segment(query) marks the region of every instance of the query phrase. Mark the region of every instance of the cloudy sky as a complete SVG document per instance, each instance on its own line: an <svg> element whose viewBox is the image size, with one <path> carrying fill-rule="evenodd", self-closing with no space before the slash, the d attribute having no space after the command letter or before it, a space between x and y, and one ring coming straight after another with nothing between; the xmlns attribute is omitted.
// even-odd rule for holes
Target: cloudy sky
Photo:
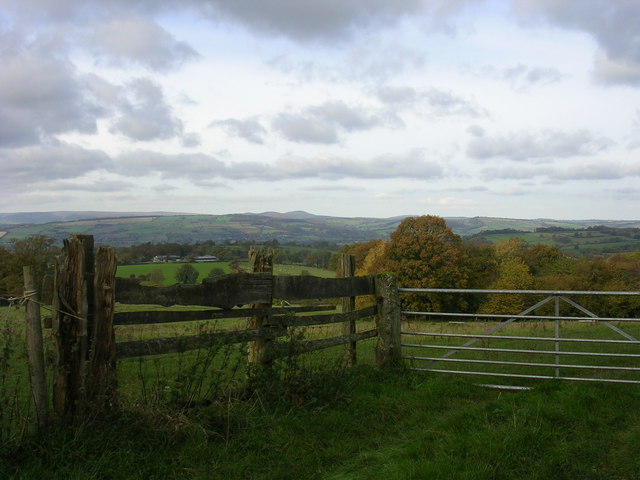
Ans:
<svg viewBox="0 0 640 480"><path fill-rule="evenodd" d="M484 216L579 219L640 219L640 2L636 0L231 0L0 0L0 211L92 210L221 213L304 210L323 215L388 217L398 215Z"/></svg>

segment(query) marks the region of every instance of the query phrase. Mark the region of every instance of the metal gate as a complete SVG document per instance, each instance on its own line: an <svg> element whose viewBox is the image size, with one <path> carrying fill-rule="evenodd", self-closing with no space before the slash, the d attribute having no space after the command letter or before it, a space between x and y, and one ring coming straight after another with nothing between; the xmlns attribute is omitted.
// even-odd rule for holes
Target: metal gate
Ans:
<svg viewBox="0 0 640 480"><path fill-rule="evenodd" d="M543 299L515 315L442 312L403 311L402 344L403 358L409 360L411 369L439 373L522 379L552 379L589 382L640 383L640 318L600 317L571 298L590 296L591 300L607 296L626 299L640 296L640 292L622 291L611 292L595 291L503 290L398 288L400 293L429 294L482 294L543 296ZM568 305L571 311L561 316L561 307L566 310ZM486 385L509 388L526 388L517 386ZM535 313L552 308L551 312ZM477 334L469 330L483 330Z"/></svg>

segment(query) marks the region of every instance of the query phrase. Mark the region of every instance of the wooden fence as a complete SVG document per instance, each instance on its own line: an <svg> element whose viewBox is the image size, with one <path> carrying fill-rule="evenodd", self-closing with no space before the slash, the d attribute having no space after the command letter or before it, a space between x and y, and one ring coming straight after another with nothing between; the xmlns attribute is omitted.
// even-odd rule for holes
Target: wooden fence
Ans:
<svg viewBox="0 0 640 480"><path fill-rule="evenodd" d="M400 313L398 293L393 279L388 276L353 277L353 257L342 257L342 278L322 278L307 276L277 276L272 274L272 256L256 251L250 252L250 272L208 278L198 285L181 284L168 287L143 286L137 279L115 278L116 262L114 249L100 246L94 253L93 237L73 234L64 244L64 261L55 276L52 324L53 350L53 405L56 415L73 418L82 416L91 408L114 400L116 393L116 362L123 358L174 353L224 344L249 343L247 362L266 367L276 358L344 345L344 360L347 367L356 363L356 342L376 337L375 360L379 366L400 362ZM246 329L186 336L116 342L114 331L116 325L156 324L230 318L248 318ZM342 335L329 338L299 341L285 347L275 340L286 335L289 327L342 324ZM167 306L184 305L215 307L207 310L171 311L114 312L115 303L126 304L157 305ZM342 298L342 311L338 313L334 306L273 306L311 299L320 300ZM375 295L375 306L355 310L355 296ZM375 328L357 332L356 321L375 316ZM35 399L43 395L36 390L41 383L36 372L32 385ZM313 314L331 309L335 310L328 314ZM295 315L302 312L312 313L304 316Z"/></svg>

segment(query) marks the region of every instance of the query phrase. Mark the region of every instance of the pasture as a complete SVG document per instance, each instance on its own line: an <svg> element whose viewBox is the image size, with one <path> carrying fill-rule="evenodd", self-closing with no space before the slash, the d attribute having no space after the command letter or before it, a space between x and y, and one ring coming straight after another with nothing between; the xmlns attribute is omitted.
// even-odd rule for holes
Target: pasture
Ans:
<svg viewBox="0 0 640 480"><path fill-rule="evenodd" d="M137 277L141 275L147 275L156 270L162 271L163 281L161 286L168 286L176 283L175 276L176 272L184 263L179 263L150 263L131 265L119 265L115 276L127 278L133 275ZM298 265L274 264L274 275L298 275L305 274L325 278L331 278L335 277L335 272L329 270ZM208 274L213 268L222 269L224 273L231 273L230 262L222 262L200 263L190 263L199 273L197 281L199 284ZM249 263L245 262L238 262L240 269L246 271Z"/></svg>
<svg viewBox="0 0 640 480"><path fill-rule="evenodd" d="M520 380L515 383L534 387L531 391L507 392L478 387L477 383L506 383L500 379L479 379L372 367L374 341L358 342L359 366L345 371L340 365L343 349L338 347L300 356L294 361L275 364L275 376L257 377L247 384L244 345L215 348L184 353L127 359L119 362L120 406L76 427L59 425L42 435L4 442L0 447L0 478L15 479L50 478L126 479L405 479L409 478L538 479L636 479L640 470L640 388L631 385L583 384L549 381ZM21 368L23 310L0 308L2 331L0 350L4 352L0 388L0 422L19 416L28 403L27 369ZM178 325L143 325L117 327L117 340L242 328L244 319L214 321L185 322ZM476 333L494 325L487 322L456 323L418 320L403 324L404 331ZM611 331L600 325L573 322L562 324L563 337L616 338ZM512 325L501 334L553 336L553 323L528 321ZM311 338L338 333L340 325L291 331L292 338ZM429 343L462 344L461 339L429 339ZM117 305L118 311L144 309L149 306ZM362 320L359 330L369 328L372 324ZM497 340L502 347L511 340Z"/></svg>

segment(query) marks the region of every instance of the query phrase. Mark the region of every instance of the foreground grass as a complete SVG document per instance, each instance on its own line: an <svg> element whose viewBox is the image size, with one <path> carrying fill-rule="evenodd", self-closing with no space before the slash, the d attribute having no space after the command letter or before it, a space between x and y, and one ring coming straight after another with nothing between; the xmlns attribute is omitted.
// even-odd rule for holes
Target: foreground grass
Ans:
<svg viewBox="0 0 640 480"><path fill-rule="evenodd" d="M63 427L19 447L3 447L0 459L0 478L17 479L45 478L120 479L378 479L472 479L639 479L640 454L636 448L640 439L640 390L630 386L538 383L533 391L509 393L479 388L466 379L376 370L370 367L360 367L338 375L334 373L299 380L261 382L239 394L228 394L207 405L189 409L149 412L133 408L113 413L73 431Z"/></svg>

